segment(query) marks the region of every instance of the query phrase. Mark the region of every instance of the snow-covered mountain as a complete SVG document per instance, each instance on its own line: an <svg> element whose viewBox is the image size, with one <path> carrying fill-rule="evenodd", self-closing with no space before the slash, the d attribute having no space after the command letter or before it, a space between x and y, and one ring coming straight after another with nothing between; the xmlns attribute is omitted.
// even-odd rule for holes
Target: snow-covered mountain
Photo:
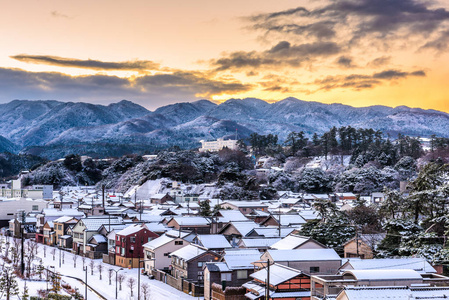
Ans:
<svg viewBox="0 0 449 300"><path fill-rule="evenodd" d="M8 150L21 149L25 152L53 157L59 157L72 152L102 156L106 154L117 155L135 151L149 151L176 145L187 148L200 147L199 139L211 140L221 137L234 137L237 131L239 138L245 138L254 132L261 134L277 134L281 142L292 131L303 131L310 135L314 133L322 133L334 126L351 126L377 129L394 136L398 133L417 136L428 136L434 133L438 136L449 137L449 114L439 111L405 107L374 106L358 108L340 104L327 104L288 98L271 104L260 99L249 98L245 99L231 99L219 105L207 100L180 103L164 106L152 112L137 104L124 100L107 106L84 103L62 102L52 100L42 101L15 100L9 103L0 105L0 135L6 139L0 141L4 144L10 143Z"/></svg>

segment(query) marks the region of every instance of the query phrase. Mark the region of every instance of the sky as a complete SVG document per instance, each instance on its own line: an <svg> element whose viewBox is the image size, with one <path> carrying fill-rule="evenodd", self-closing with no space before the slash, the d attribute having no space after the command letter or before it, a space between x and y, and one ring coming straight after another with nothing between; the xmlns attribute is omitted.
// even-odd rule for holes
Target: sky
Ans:
<svg viewBox="0 0 449 300"><path fill-rule="evenodd" d="M266 0L189 1L117 0L76 1L46 0L10 1L0 0L0 104L16 99L48 99L105 104L127 99L152 110L163 105L207 99L219 102L232 98L254 97L272 102L292 97L303 100L345 104L358 107L376 105L421 107L449 112L449 1L419 0L284 0L280 1Z"/></svg>

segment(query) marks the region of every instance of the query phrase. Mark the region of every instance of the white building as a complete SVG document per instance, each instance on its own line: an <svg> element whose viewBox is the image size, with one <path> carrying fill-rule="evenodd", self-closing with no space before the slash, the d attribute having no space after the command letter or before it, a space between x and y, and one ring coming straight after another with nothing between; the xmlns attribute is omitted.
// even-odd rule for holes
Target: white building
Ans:
<svg viewBox="0 0 449 300"><path fill-rule="evenodd" d="M207 141L201 140L202 146L199 150L199 152L207 152L205 151L215 152L220 150L226 147L232 150L237 150L238 148L237 144L237 140L225 140L221 138L220 138L215 141Z"/></svg>

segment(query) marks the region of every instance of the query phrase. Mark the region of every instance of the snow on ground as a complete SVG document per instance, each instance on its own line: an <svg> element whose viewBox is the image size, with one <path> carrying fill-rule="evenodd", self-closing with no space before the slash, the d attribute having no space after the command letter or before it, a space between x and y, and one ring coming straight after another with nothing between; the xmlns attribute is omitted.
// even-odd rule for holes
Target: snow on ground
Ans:
<svg viewBox="0 0 449 300"><path fill-rule="evenodd" d="M78 256L75 269L74 265L73 254L67 251L61 251L61 254L64 252L64 261L61 256L61 267L59 267L59 249L56 252L54 261L50 250L55 248L39 244L37 257L34 262L37 266L41 258L45 268L54 269L62 275L62 281L69 283L72 288L78 288L79 292L84 296L85 288L84 284L75 279L70 278L65 276L70 276L78 278L84 281L85 275L83 268L82 257ZM93 275L91 276L90 259L86 258L85 265L88 269L87 276L87 284L107 299L115 299L116 286L115 283L115 273L114 271L111 284L109 286L108 269L118 270L120 267L103 263L101 259L96 259ZM146 275L140 275L141 284L146 283L150 286L150 300L169 299L173 300L178 299L194 299L193 297L182 292L166 284L156 280L150 280ZM118 272L123 274L127 277L123 282L121 292L119 289L117 299L127 299L132 300L137 299L137 290L138 268L132 269L124 269ZM37 295L37 290L46 288L48 284L44 281L39 282L35 281L26 281L30 296ZM135 283L133 297L131 297L130 290L128 286L128 277L134 277ZM87 299L102 299L88 289ZM100 263L104 266L102 273L102 280L99 279L99 272L97 267ZM21 296L25 285L23 280L18 279L20 291ZM46 249L46 254L44 258L44 246ZM143 294L141 289L141 299L143 300Z"/></svg>

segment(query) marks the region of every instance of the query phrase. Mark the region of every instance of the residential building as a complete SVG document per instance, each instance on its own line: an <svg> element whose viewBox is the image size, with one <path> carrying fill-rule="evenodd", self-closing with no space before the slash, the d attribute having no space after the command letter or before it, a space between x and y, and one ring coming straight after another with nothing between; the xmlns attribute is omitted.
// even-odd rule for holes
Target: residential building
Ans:
<svg viewBox="0 0 449 300"><path fill-rule="evenodd" d="M180 249L175 251L170 254L171 258L172 274L175 278L184 278L191 281L196 282L204 282L203 273L203 267L206 262L211 262L219 260L221 256L218 254L203 247L196 245L190 244Z"/></svg>
<svg viewBox="0 0 449 300"><path fill-rule="evenodd" d="M267 285L270 297L266 299L277 300L293 299L298 300L308 300L311 298L310 289L310 276L298 270L279 264L274 264L269 266L266 266L260 270L250 275L253 279L252 281L248 282L243 285L247 290L245 295L247 299L265 299L265 295L267 294Z"/></svg>
<svg viewBox="0 0 449 300"><path fill-rule="evenodd" d="M143 245L149 241L160 236L151 231L143 224L133 224L116 233L115 245L116 249L115 254L115 264L118 266L130 268L135 268L139 267L139 261L144 258Z"/></svg>
<svg viewBox="0 0 449 300"><path fill-rule="evenodd" d="M238 149L237 140L224 140L223 138L219 138L215 141L209 141L199 140L203 147L199 148L199 152L216 152L223 149L223 148L227 148L232 150L236 150Z"/></svg>

